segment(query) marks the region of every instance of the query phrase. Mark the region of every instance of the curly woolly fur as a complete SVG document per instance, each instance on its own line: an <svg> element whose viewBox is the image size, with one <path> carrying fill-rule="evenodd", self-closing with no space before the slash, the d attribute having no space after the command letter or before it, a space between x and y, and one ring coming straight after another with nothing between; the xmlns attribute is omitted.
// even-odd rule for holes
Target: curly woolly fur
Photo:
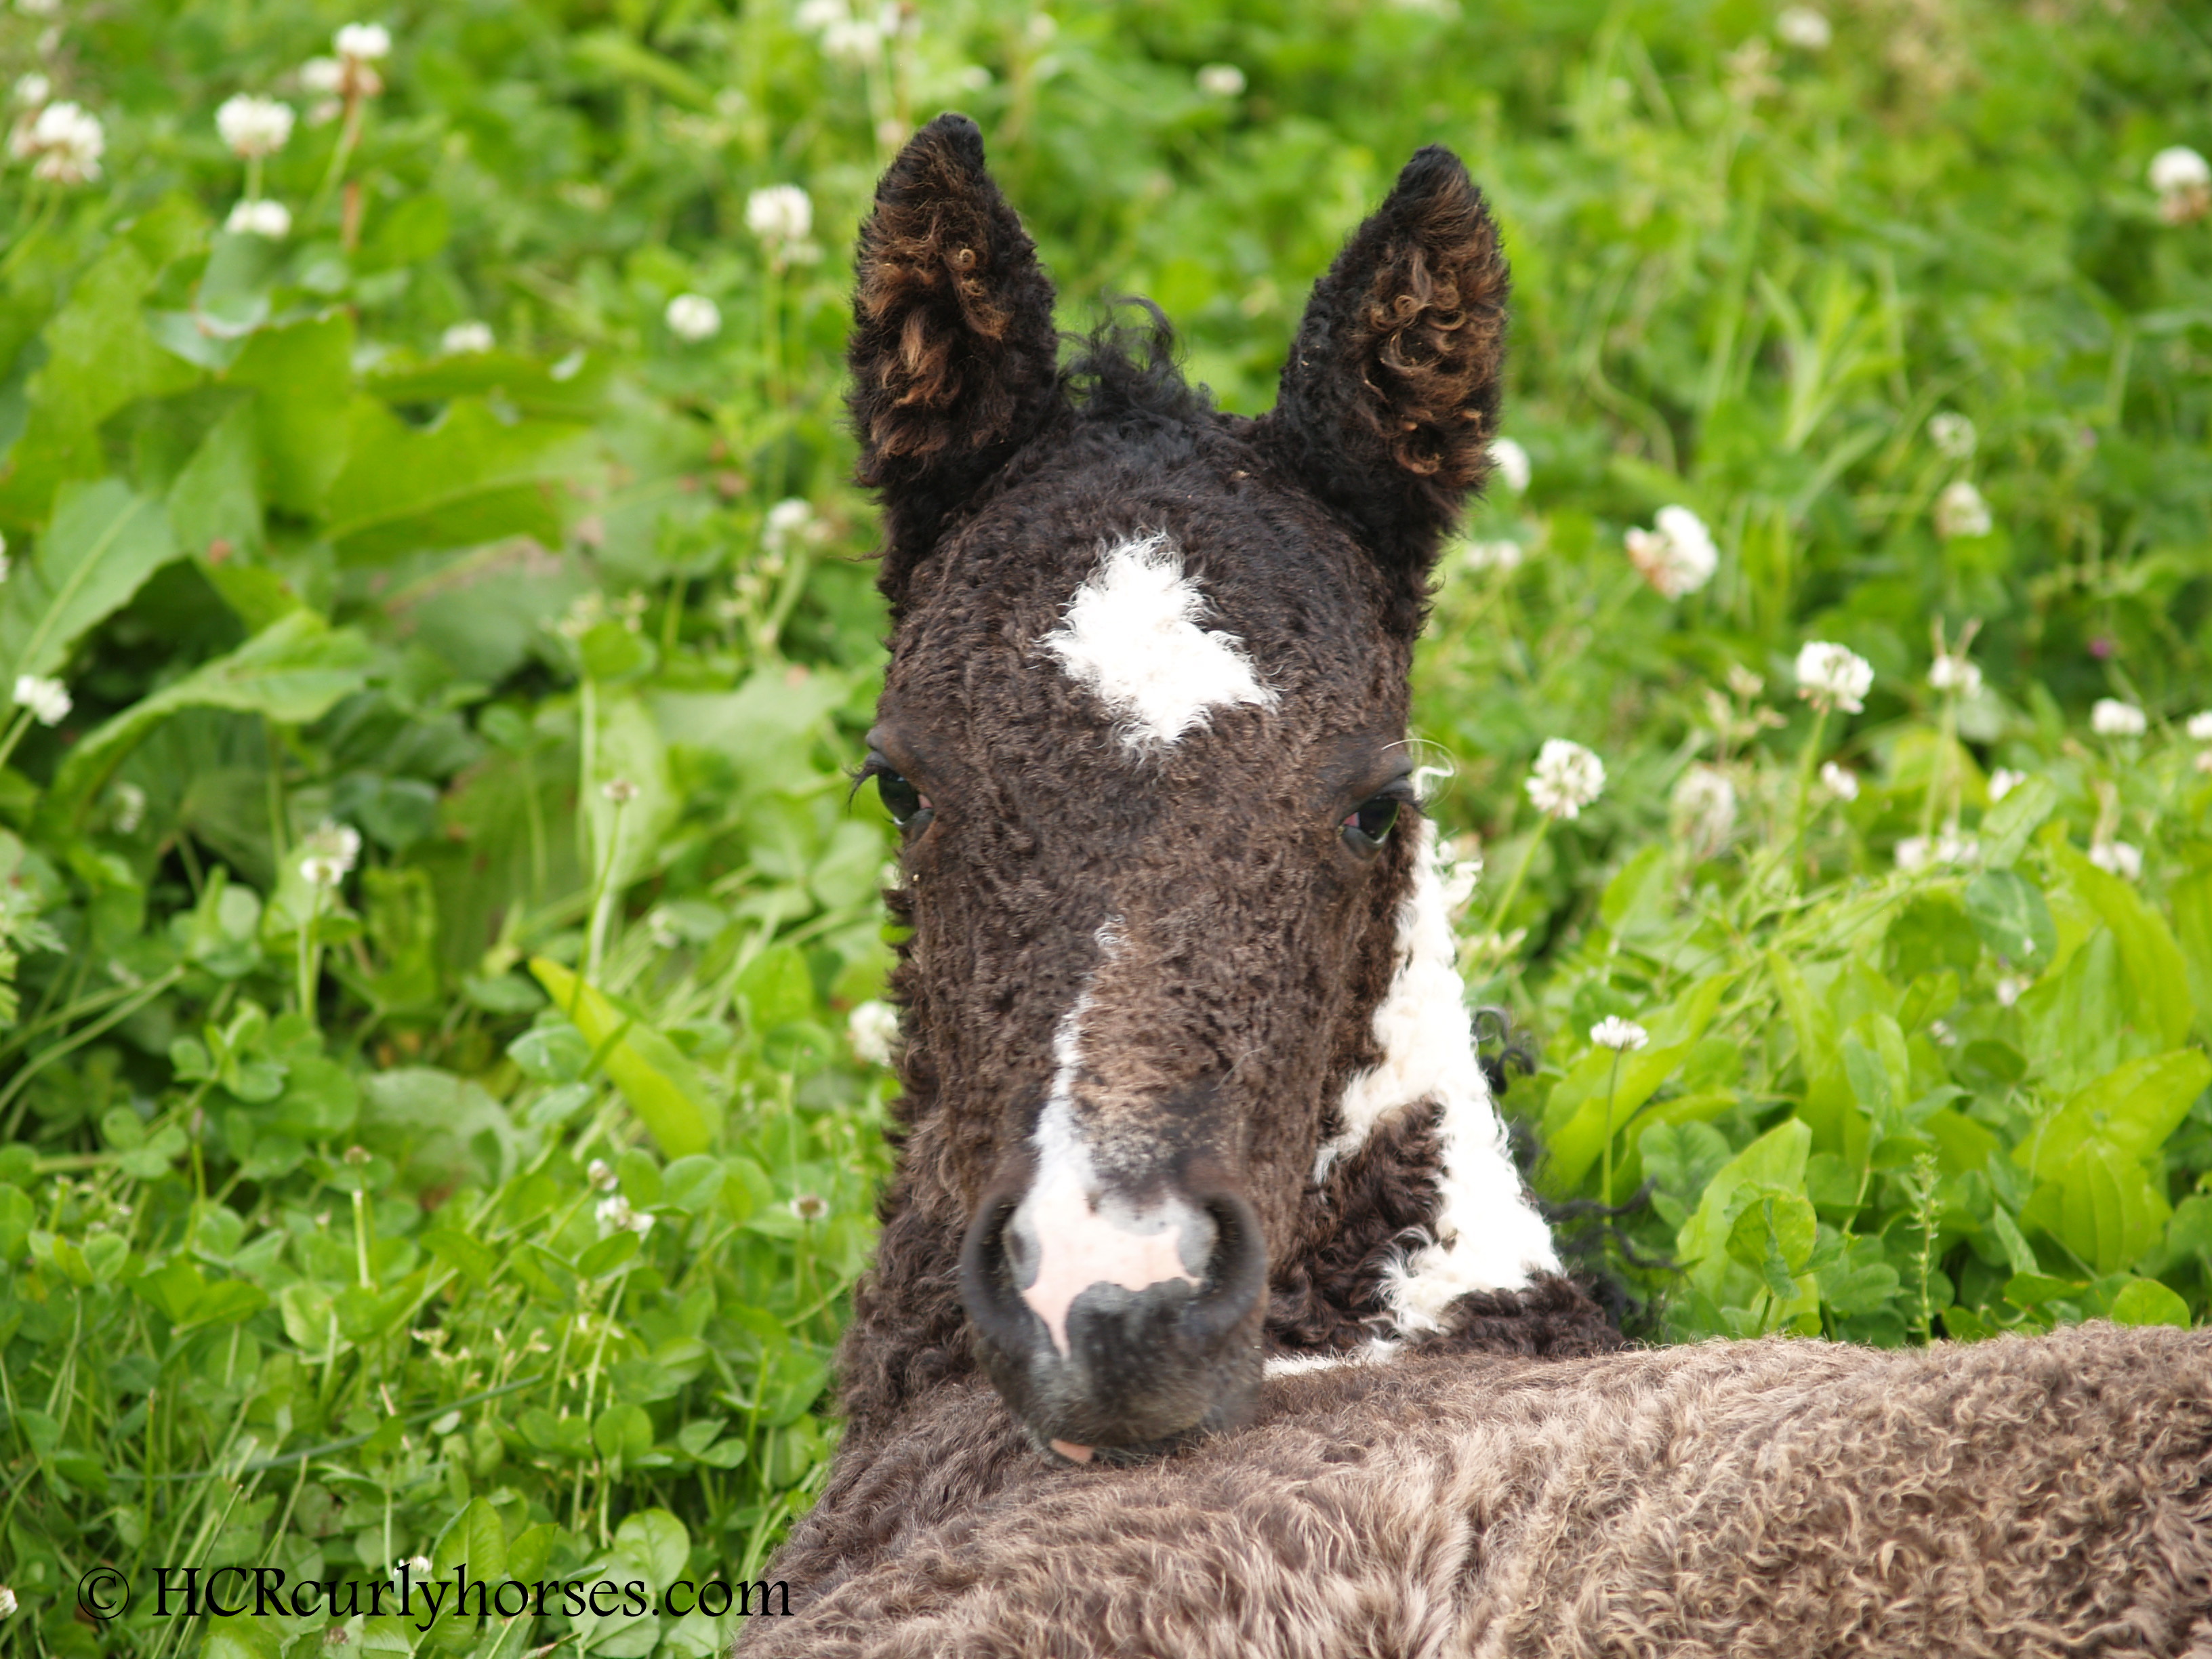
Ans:
<svg viewBox="0 0 2212 1659"><path fill-rule="evenodd" d="M792 1620L753 1621L750 1655L879 1659L936 1655L1407 1656L1660 1656L1799 1659L1822 1655L2212 1655L2212 1333L2090 1326L2047 1337L1894 1353L1781 1338L1569 1360L1430 1358L1271 1380L1258 1422L1146 1469L1066 1469L1039 1462L978 1389L946 1389L884 1458L841 1470L774 1571L805 1589Z"/></svg>
<svg viewBox="0 0 2212 1659"><path fill-rule="evenodd" d="M1632 1352L1583 1286L1569 1280L1512 1168L1472 1046L1418 808L1369 856L1336 826L1403 774L1411 655L1438 544L1493 435L1506 275L1481 198L1448 152L1424 150L1317 286L1272 414L1227 417L1181 379L1165 325L1097 334L1062 368L1036 251L986 172L974 125L948 115L921 131L886 175L861 240L850 396L865 478L884 496L892 655L872 745L932 804L908 828L889 908L904 935L892 984L905 1029L882 1239L840 1356L847 1430L825 1492L769 1571L791 1583L795 1618L752 1621L745 1650L764 1654L1713 1654L2212 1652L2212 1334L2111 1329L1892 1354L1791 1340ZM1190 1358L1170 1316L1083 1408L1111 1427L1118 1388L1140 1393L1179 1363L1183 1431L1133 1428L1081 1468L1044 1455L1066 1406L1005 1334L1030 1317L978 1247L1039 1168L1048 1097L1134 1197L1231 1189L1266 1269L1219 1350ZM1214 702L1181 735L1138 751L1045 645L1114 549L1171 546L1191 605L1264 682L1265 699Z"/></svg>

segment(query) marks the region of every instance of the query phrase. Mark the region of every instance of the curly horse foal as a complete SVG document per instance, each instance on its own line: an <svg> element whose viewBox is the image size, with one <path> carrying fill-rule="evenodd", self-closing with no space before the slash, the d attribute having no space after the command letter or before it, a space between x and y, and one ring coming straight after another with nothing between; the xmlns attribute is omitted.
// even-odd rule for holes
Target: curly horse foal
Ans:
<svg viewBox="0 0 2212 1659"><path fill-rule="evenodd" d="M1133 341L1103 335L1063 368L1035 248L986 173L976 128L949 115L919 133L884 177L860 243L851 406L885 518L893 653L867 767L902 831L903 1155L842 1365L849 1426L827 1491L772 1570L792 1586L792 1617L752 1620L751 1655L1211 1655L2212 1653L2212 1334L2107 1328L1893 1354L1794 1340L1631 1352L1559 1265L1513 1165L1470 1038L1441 881L1405 744L1409 660L1437 549L1494 436L1507 276L1482 198L1448 151L1423 150L1316 287L1269 416L1220 415L1174 370L1164 328Z"/></svg>

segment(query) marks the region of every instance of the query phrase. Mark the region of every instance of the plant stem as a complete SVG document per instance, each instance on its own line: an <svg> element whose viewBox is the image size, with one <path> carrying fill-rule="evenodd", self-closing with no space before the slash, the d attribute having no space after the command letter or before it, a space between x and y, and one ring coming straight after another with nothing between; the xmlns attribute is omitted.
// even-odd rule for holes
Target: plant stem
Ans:
<svg viewBox="0 0 2212 1659"><path fill-rule="evenodd" d="M597 872L585 962L578 984L596 980L614 905L620 896L612 878L621 848L623 812L627 801L618 798L612 802L614 814L605 856Z"/></svg>
<svg viewBox="0 0 2212 1659"><path fill-rule="evenodd" d="M31 723L33 717L28 708L19 709L6 730L4 735L0 735L0 768L3 768Z"/></svg>
<svg viewBox="0 0 2212 1659"><path fill-rule="evenodd" d="M316 938L322 893L320 883L311 883L311 908L299 931L297 954L297 1006L312 1029L317 1029L315 988L319 975L319 951Z"/></svg>
<svg viewBox="0 0 2212 1659"><path fill-rule="evenodd" d="M1816 705L1814 720L1797 766L1792 819L1790 865L1793 885L1796 880L1802 862L1812 782L1825 734L1829 712L1825 705Z"/></svg>
<svg viewBox="0 0 2212 1659"><path fill-rule="evenodd" d="M1493 911L1489 931L1494 936L1502 936L1504 921L1553 822L1553 815L1547 813L1540 819L1526 851Z"/></svg>
<svg viewBox="0 0 2212 1659"><path fill-rule="evenodd" d="M1601 1201L1609 1210L1613 1203L1613 1122L1618 1076L1622 1051L1615 1048L1609 1074L1605 1125L1605 1140L1601 1158Z"/></svg>

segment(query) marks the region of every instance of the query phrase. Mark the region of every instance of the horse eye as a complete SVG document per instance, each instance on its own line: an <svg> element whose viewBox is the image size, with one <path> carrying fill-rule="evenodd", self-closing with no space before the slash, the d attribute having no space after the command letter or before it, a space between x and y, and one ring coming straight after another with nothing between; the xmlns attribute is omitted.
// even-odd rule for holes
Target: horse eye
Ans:
<svg viewBox="0 0 2212 1659"><path fill-rule="evenodd" d="M895 823L903 830L918 828L933 809L931 801L908 779L885 765L879 765L873 773L878 786L879 799Z"/></svg>
<svg viewBox="0 0 2212 1659"><path fill-rule="evenodd" d="M1341 822L1340 830L1346 844L1358 853L1370 854L1381 848L1395 825L1401 803L1396 797L1379 796L1364 802Z"/></svg>

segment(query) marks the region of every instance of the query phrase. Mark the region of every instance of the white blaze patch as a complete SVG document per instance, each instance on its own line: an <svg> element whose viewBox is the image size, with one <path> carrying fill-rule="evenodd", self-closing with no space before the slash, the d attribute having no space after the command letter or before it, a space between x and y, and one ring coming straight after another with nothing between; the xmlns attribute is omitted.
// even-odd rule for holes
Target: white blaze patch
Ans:
<svg viewBox="0 0 2212 1659"><path fill-rule="evenodd" d="M1435 825L1425 820L1419 825L1413 887L1398 915L1397 968L1372 1024L1383 1057L1376 1066L1351 1079L1340 1103L1345 1129L1321 1149L1315 1172L1318 1182L1339 1159L1356 1152L1382 1118L1431 1101L1441 1105L1439 1206L1429 1240L1392 1265L1383 1297L1399 1334L1408 1337L1439 1328L1449 1303L1468 1291L1522 1288L1534 1273L1559 1271L1549 1228L1524 1192L1503 1124L1476 1057L1471 1019L1456 964L1449 903L1437 861Z"/></svg>
<svg viewBox="0 0 2212 1659"><path fill-rule="evenodd" d="M1276 695L1261 684L1241 641L1234 635L1199 626L1209 606L1197 583L1185 574L1182 554L1164 532L1150 532L1107 548L1097 572L1073 595L1060 625L1041 641L1073 679L1097 695L1115 719L1124 746L1135 754L1173 744L1192 726L1203 726L1213 708L1239 704L1273 705Z"/></svg>
<svg viewBox="0 0 2212 1659"><path fill-rule="evenodd" d="M1058 1352L1070 1352L1066 1322L1074 1301L1094 1285L1106 1282L1134 1291L1171 1279L1200 1282L1184 1264L1184 1235L1200 1217L1187 1206L1174 1201L1144 1214L1109 1195L1075 1118L1073 1089L1082 1065L1080 1031L1092 1002L1086 988L1054 1031L1054 1078L1032 1139L1036 1174L1009 1225L1034 1241L1036 1260L1034 1281L1018 1293L1044 1322ZM1109 954L1120 941L1115 923L1099 929L1098 943Z"/></svg>

